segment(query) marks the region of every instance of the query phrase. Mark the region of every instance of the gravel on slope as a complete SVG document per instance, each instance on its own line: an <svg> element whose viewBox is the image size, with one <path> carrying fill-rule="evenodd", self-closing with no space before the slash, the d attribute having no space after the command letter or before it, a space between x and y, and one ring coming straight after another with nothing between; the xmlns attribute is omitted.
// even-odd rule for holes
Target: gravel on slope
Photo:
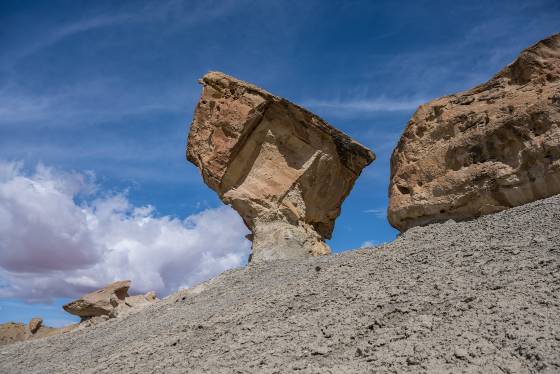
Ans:
<svg viewBox="0 0 560 374"><path fill-rule="evenodd" d="M98 326L44 339L0 347L0 373L244 373L248 372L271 373L297 372L308 373L462 372L469 373L560 373L560 197L556 196L468 222L449 222L411 229L390 244L307 260L268 262L226 272L200 288L201 292L180 293L126 318L112 320Z"/></svg>

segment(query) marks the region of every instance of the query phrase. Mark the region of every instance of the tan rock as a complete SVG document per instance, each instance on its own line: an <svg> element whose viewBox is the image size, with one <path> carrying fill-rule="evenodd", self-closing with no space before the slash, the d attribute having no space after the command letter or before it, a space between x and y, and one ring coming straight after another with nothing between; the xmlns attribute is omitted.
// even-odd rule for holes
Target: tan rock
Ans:
<svg viewBox="0 0 560 374"><path fill-rule="evenodd" d="M159 300L156 295L156 292L154 291L150 291L144 295L144 298L149 301L155 301Z"/></svg>
<svg viewBox="0 0 560 374"><path fill-rule="evenodd" d="M28 328L30 333L32 334L36 333L38 329L42 326L43 319L39 317L34 317L36 318L32 318L28 324Z"/></svg>
<svg viewBox="0 0 560 374"><path fill-rule="evenodd" d="M74 301L63 306L64 310L71 314L79 316L85 319L97 316L105 315L112 316L115 309L119 304L124 303L126 297L128 297L128 290L130 287L131 282L128 280L114 282L101 289L85 295Z"/></svg>
<svg viewBox="0 0 560 374"><path fill-rule="evenodd" d="M117 317L114 314L113 317L108 316L110 315L99 315L97 316L89 317L84 319L78 324L78 328L81 329L89 328L105 322L112 318ZM124 305L125 304L120 304L114 309L116 309L120 308L120 305Z"/></svg>
<svg viewBox="0 0 560 374"><path fill-rule="evenodd" d="M76 328L79 324L71 324L60 328L56 328L43 325L40 326L33 335L28 337L28 339L34 339L46 337L60 334L65 333L71 331Z"/></svg>
<svg viewBox="0 0 560 374"><path fill-rule="evenodd" d="M404 231L413 226L450 219L469 219L560 193L560 33L546 39L523 51L517 59L486 83L465 92L440 98L420 106L408 124L392 156L391 165L390 200L388 214L389 220L394 227Z"/></svg>
<svg viewBox="0 0 560 374"><path fill-rule="evenodd" d="M114 312L115 316L120 317L136 312L158 301L155 291L151 291L143 295L139 295L129 296L125 298L124 302L118 305Z"/></svg>
<svg viewBox="0 0 560 374"><path fill-rule="evenodd" d="M252 260L258 260L323 255L331 252L323 240L330 238L343 201L364 167L376 158L372 152L308 111L286 100L271 94L255 86L217 72L210 72L201 79L203 91L195 112L188 139L187 158L199 168L206 184L215 191L225 203L231 205L241 216L252 233L253 249Z"/></svg>
<svg viewBox="0 0 560 374"><path fill-rule="evenodd" d="M0 345L10 344L15 342L22 341L26 340L28 338L28 334L26 324L20 323L9 322L7 323L0 324Z"/></svg>
<svg viewBox="0 0 560 374"><path fill-rule="evenodd" d="M129 305L131 307L142 307L150 304L155 302L159 300L156 296L156 295L155 291L151 291L143 295L140 295L130 296L125 299L125 304Z"/></svg>
<svg viewBox="0 0 560 374"><path fill-rule="evenodd" d="M76 328L79 324L73 324L60 328L55 328L43 325L42 324L42 319L38 318L41 322L36 329L31 330L31 321L27 326L22 323L16 323L12 322L0 324L0 345L4 345L27 340L32 340L64 333L71 331ZM33 326L37 326L35 322Z"/></svg>

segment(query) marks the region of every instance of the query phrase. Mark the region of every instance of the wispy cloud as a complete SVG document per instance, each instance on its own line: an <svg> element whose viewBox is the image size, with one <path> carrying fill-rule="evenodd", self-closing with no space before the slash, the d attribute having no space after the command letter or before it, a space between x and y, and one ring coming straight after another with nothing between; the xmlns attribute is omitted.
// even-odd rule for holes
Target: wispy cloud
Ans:
<svg viewBox="0 0 560 374"><path fill-rule="evenodd" d="M181 26L179 27L193 26L200 22L207 22L230 12L238 7L238 2L228 1L185 2L180 0L167 0L140 6L129 7L116 14L100 14L44 29L32 35L32 39L23 44L17 49L9 51L0 60L4 69L11 68L22 59L31 56L64 40L78 34L127 23L134 23L166 20L168 27Z"/></svg>
<svg viewBox="0 0 560 374"><path fill-rule="evenodd" d="M380 98L348 100L310 100L304 101L303 105L307 107L318 109L333 115L347 115L380 112L414 111L421 103L428 101L422 98L412 99L413 98L394 99L382 97L378 97Z"/></svg>
<svg viewBox="0 0 560 374"><path fill-rule="evenodd" d="M121 15L102 16L94 17L90 19L86 19L71 23L66 24L42 35L32 43L25 46L25 48L20 49L14 57L17 59L31 55L39 51L55 44L67 37L83 32L120 23L121 23L132 18L130 14L119 14Z"/></svg>
<svg viewBox="0 0 560 374"><path fill-rule="evenodd" d="M127 88L125 83L116 78L107 78L76 82L74 85L62 88L56 92L40 94L27 92L14 85L6 86L0 89L0 124L8 125L12 124L19 125L25 122L32 123L33 126L54 126L58 127L75 126L75 122L79 121L83 124L113 120L129 116L145 114L156 112L184 112L188 103L194 103L198 94L197 86L192 85L193 89L185 89L178 84L163 91L155 92L134 92Z"/></svg>
<svg viewBox="0 0 560 374"><path fill-rule="evenodd" d="M376 218L381 219L385 219L387 215L387 208L375 208L373 209L369 209L362 211L365 213L369 214L373 214Z"/></svg>

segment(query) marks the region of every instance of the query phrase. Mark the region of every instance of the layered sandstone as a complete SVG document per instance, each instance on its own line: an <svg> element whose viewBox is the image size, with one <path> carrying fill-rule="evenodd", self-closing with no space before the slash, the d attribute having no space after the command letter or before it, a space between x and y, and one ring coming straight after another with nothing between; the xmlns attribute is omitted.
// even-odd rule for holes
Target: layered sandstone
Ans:
<svg viewBox="0 0 560 374"><path fill-rule="evenodd" d="M371 151L308 111L282 98L273 95L255 86L217 72L210 72L202 78L203 93L196 108L188 139L187 158L199 168L205 183L216 192L225 203L231 205L241 216L252 233L253 249L252 260L258 260L311 256L327 254L331 252L324 240L330 238L343 201L364 167L371 163L375 157Z"/></svg>
<svg viewBox="0 0 560 374"><path fill-rule="evenodd" d="M546 39L523 51L516 60L487 82L468 91L440 98L420 106L408 124L392 156L391 163L390 200L388 214L390 223L400 230L437 221L470 219L560 193L560 33Z"/></svg>

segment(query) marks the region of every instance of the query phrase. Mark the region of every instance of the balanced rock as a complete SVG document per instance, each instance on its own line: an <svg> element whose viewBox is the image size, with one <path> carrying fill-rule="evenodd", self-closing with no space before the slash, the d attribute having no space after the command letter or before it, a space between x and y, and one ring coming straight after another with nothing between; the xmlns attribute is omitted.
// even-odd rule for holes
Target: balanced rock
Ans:
<svg viewBox="0 0 560 374"><path fill-rule="evenodd" d="M414 226L450 219L463 220L498 211L560 193L560 33L546 39L523 51L516 60L487 82L468 91L440 98L420 106L408 124L392 156L391 163L390 199L388 213L389 223L402 231Z"/></svg>
<svg viewBox="0 0 560 374"><path fill-rule="evenodd" d="M196 108L188 139L187 158L199 168L205 183L216 192L225 203L231 205L241 216L252 233L252 260L261 260L323 255L331 252L324 240L330 238L343 201L350 191L363 168L376 158L371 151L308 111L282 98L273 95L255 86L217 72L210 72L202 78L203 93Z"/></svg>
<svg viewBox="0 0 560 374"><path fill-rule="evenodd" d="M125 298L128 297L128 290L132 281L126 280L122 281L116 281L103 288L85 295L78 299L63 306L64 310L71 314L82 317L82 319L86 319L104 315L114 317L114 309L120 304L125 302Z"/></svg>
<svg viewBox="0 0 560 374"><path fill-rule="evenodd" d="M28 326L29 331L31 334L35 334L39 329L42 325L43 321L43 319L39 317L34 317L36 318L33 318L29 321Z"/></svg>

